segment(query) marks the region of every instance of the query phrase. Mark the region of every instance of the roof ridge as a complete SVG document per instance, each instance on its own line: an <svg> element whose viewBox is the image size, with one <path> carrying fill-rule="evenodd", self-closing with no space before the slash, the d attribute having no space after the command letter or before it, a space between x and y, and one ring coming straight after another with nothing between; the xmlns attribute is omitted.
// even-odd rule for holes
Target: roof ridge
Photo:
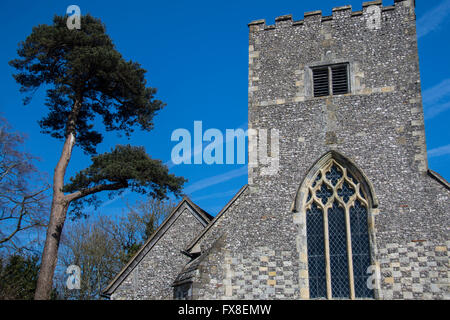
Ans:
<svg viewBox="0 0 450 320"><path fill-rule="evenodd" d="M187 200L191 206L192 206L199 211L200 214L201 212L208 221L209 222L214 219L214 216L213 216L196 204L188 197L190 196L184 195L183 199Z"/></svg>
<svg viewBox="0 0 450 320"><path fill-rule="evenodd" d="M450 183L443 177L438 173L437 172L430 169L428 169L427 172L429 176L433 178L440 183L446 188L449 190L450 190Z"/></svg>
<svg viewBox="0 0 450 320"><path fill-rule="evenodd" d="M194 238L194 239L184 250L184 251L189 252L197 243L207 232L224 213L239 197L248 187L248 183L244 185L222 209L214 218L201 232L198 236Z"/></svg>

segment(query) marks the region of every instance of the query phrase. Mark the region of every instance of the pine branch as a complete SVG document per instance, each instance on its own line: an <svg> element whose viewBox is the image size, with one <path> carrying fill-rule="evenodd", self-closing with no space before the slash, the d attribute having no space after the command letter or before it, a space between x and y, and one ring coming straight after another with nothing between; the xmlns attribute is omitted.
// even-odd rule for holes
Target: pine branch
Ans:
<svg viewBox="0 0 450 320"><path fill-rule="evenodd" d="M92 187L83 189L79 191L66 195L65 196L66 201L70 203L71 202L77 200L86 196L94 194L103 191L111 191L123 189L128 187L128 183L126 181L124 182L120 182L112 184L105 184L99 185Z"/></svg>

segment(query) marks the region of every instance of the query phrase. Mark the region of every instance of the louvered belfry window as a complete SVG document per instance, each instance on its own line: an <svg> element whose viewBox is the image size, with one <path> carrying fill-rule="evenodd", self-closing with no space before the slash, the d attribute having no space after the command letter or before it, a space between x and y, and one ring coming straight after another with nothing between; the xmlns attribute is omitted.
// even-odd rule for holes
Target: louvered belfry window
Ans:
<svg viewBox="0 0 450 320"><path fill-rule="evenodd" d="M374 298L374 292L367 284L369 275L368 270L371 264L370 241L369 237L368 212L369 203L360 183L348 169L332 159L318 171L309 187L305 206L306 212L306 224L308 264L309 291L311 299L330 298Z"/></svg>
<svg viewBox="0 0 450 320"><path fill-rule="evenodd" d="M337 64L328 66L316 67L312 69L313 77L314 97L345 94L349 92L349 83L348 68L348 64Z"/></svg>
<svg viewBox="0 0 450 320"><path fill-rule="evenodd" d="M329 89L330 89L329 82L329 71L328 67L324 68L317 68L313 69L314 94L315 97L324 96L328 96L330 92Z"/></svg>

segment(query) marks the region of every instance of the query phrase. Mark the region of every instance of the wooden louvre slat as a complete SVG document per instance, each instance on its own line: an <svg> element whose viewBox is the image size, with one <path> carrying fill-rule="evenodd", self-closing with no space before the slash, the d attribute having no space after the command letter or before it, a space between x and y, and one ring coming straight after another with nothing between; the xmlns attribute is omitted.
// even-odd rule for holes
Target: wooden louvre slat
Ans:
<svg viewBox="0 0 450 320"><path fill-rule="evenodd" d="M329 94L329 75L328 68L316 68L318 69L313 69L313 75L314 93L314 97L330 95Z"/></svg>
<svg viewBox="0 0 450 320"><path fill-rule="evenodd" d="M331 68L332 76L332 87L333 95L344 94L349 92L348 77L347 65L340 65L336 66L332 66Z"/></svg>

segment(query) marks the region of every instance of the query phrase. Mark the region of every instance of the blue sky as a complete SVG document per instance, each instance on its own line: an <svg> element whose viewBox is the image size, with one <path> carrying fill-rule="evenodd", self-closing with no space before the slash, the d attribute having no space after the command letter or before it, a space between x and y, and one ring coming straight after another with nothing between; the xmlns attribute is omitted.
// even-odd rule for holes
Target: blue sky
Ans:
<svg viewBox="0 0 450 320"><path fill-rule="evenodd" d="M168 104L155 118L155 129L150 132L135 132L129 140L117 137L114 133L106 135L103 143L97 148L98 152L109 151L115 144L126 143L145 146L147 153L169 164L172 147L177 143L171 141L171 133L178 128L185 128L192 131L195 120L203 120L203 129L216 128L223 132L227 129L247 128L248 30L247 24L251 21L264 18L268 24L273 24L275 17L291 13L296 21L302 19L305 12L321 9L324 15L329 15L333 7L351 4L355 11L361 9L362 1L292 1L150 1L38 1L4 0L0 11L2 48L0 52L0 111L16 130L26 133L28 137L25 149L41 159L36 165L51 178L53 171L62 147L62 142L41 133L37 121L45 115L45 90L38 91L30 105L23 106L19 88L11 76L13 69L6 63L16 57L17 44L29 35L33 26L39 24L50 24L54 14L64 14L68 5L75 4L79 6L82 14L89 13L102 19L117 48L125 58L139 62L148 71L147 78L149 85L158 88L157 98ZM450 0L437 0L423 1L417 0L416 7L419 49L429 167L450 181L450 132L448 128L450 114ZM193 200L210 213L216 214L247 181L247 170L245 165L182 165L171 165L171 171L190 179L184 190ZM126 192L120 199L106 201L100 210L110 214L121 213L125 201L134 202L136 196ZM80 149L75 148L67 177L89 165L90 160ZM383 1L383 5L392 5L392 1Z"/></svg>

